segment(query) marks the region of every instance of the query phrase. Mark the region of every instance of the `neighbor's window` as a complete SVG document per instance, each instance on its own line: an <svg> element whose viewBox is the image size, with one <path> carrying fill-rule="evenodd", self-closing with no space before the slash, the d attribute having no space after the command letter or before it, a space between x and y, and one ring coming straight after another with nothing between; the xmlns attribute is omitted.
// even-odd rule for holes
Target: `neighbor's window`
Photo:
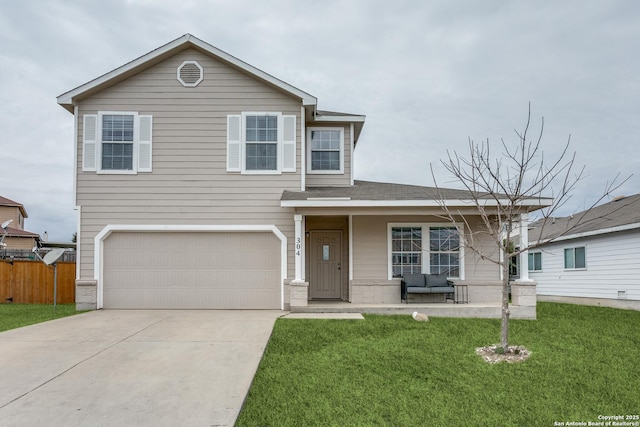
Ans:
<svg viewBox="0 0 640 427"><path fill-rule="evenodd" d="M421 273L422 269L422 227L393 227L391 233L391 243L392 271L393 277L399 277L407 273Z"/></svg>
<svg viewBox="0 0 640 427"><path fill-rule="evenodd" d="M134 115L129 115L105 114L102 118L101 151L101 170L133 170L134 127Z"/></svg>
<svg viewBox="0 0 640 427"><path fill-rule="evenodd" d="M586 269L586 254L585 247L576 247L574 248L568 248L564 250L564 269Z"/></svg>
<svg viewBox="0 0 640 427"><path fill-rule="evenodd" d="M429 227L430 254L430 274L440 274L445 273L450 277L459 277L460 247L460 238L458 229L455 227Z"/></svg>
<svg viewBox="0 0 640 427"><path fill-rule="evenodd" d="M317 128L315 129L310 129L309 136L310 141L309 158L309 172L338 173L342 171L343 134L343 129L327 129Z"/></svg>
<svg viewBox="0 0 640 427"><path fill-rule="evenodd" d="M274 171L278 170L278 117L275 115L246 115L246 144L245 148L246 152L246 161L245 170L266 171L264 170Z"/></svg>
<svg viewBox="0 0 640 427"><path fill-rule="evenodd" d="M530 252L528 255L528 270L531 271L542 271L542 261L541 252Z"/></svg>

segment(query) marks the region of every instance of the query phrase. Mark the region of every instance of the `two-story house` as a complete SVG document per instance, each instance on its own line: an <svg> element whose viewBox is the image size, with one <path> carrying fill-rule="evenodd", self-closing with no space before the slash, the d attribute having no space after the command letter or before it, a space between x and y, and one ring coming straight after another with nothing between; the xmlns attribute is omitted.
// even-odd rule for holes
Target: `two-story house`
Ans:
<svg viewBox="0 0 640 427"><path fill-rule="evenodd" d="M400 304L400 276L406 272L444 273L467 286L470 302L500 305L500 273L497 267L466 251L459 234L460 227L481 223L467 192L456 190L440 191L448 206L459 210L467 219L454 224L443 219L439 198L433 188L355 180L353 164L366 116L319 110L317 98L238 59L188 34L58 97L58 103L74 115L75 194L78 216L78 244L77 303L81 308L299 309L314 301L342 301L357 304ZM535 301L525 316L535 316ZM540 208L533 201L528 211Z"/></svg>
<svg viewBox="0 0 640 427"><path fill-rule="evenodd" d="M28 216L24 205L4 197L0 196L0 224L7 224L6 231L0 228L0 237L3 237L1 250L30 250L38 244L40 237L37 233L34 233L24 230L25 220Z"/></svg>

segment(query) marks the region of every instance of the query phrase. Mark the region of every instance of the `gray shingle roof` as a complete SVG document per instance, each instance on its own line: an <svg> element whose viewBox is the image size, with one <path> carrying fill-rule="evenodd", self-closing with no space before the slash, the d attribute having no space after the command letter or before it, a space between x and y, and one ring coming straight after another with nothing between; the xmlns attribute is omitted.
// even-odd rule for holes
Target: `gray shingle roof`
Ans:
<svg viewBox="0 0 640 427"><path fill-rule="evenodd" d="M307 187L306 191L284 191L281 200L306 200L309 198L349 198L353 200L431 200L445 198L443 199L469 200L469 192L464 190L448 189L437 189L433 187L363 181L356 180L353 186L343 187Z"/></svg>
<svg viewBox="0 0 640 427"><path fill-rule="evenodd" d="M616 199L610 202L597 206L590 210L583 211L566 217L547 219L544 229L541 237L540 234L543 220L539 220L530 224L529 241L545 240L563 234L565 239L578 234L582 235L584 233L597 234L616 227L631 226L637 223L640 228L640 194Z"/></svg>

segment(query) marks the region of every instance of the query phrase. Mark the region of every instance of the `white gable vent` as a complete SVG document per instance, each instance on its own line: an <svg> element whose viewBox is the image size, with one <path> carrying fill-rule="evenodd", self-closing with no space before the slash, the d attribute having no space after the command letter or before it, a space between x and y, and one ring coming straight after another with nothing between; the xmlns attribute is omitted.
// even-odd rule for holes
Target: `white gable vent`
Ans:
<svg viewBox="0 0 640 427"><path fill-rule="evenodd" d="M188 87L194 87L198 85L203 79L203 68L195 61L185 61L177 68L177 79L183 86Z"/></svg>

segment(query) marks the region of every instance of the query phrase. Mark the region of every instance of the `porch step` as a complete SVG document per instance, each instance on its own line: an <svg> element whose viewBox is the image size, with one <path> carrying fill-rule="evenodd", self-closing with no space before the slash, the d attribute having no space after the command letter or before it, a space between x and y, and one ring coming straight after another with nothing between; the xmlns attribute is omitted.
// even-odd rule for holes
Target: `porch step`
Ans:
<svg viewBox="0 0 640 427"><path fill-rule="evenodd" d="M346 302L336 302L334 303L310 303L305 307L291 307L291 313L362 313L386 315L410 315L415 311L426 314L431 317L487 318L501 318L501 306L478 304L454 304L450 303L420 304L353 304ZM516 319L536 319L535 307L530 307L510 306L511 318Z"/></svg>

